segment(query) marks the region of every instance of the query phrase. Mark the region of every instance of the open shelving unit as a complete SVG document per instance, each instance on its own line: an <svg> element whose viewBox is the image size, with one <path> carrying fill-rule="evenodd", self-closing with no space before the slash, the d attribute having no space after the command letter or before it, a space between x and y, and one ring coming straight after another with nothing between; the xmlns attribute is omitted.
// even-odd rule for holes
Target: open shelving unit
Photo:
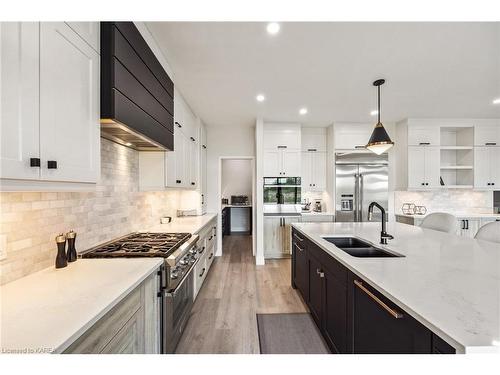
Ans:
<svg viewBox="0 0 500 375"><path fill-rule="evenodd" d="M474 181L474 152L473 141L474 129L472 126L462 127L449 127L440 127L440 176L443 183L442 187L451 188L472 188Z"/></svg>

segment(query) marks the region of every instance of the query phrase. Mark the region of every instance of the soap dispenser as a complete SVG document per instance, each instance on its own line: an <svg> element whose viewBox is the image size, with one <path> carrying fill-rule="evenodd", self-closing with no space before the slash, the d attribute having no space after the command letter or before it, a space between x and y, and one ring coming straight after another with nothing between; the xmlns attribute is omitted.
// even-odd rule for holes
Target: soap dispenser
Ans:
<svg viewBox="0 0 500 375"><path fill-rule="evenodd" d="M70 231L66 233L66 238L68 243L67 256L67 261L69 262L73 262L77 260L77 254L75 244L76 238L76 234L77 233L72 230L70 230Z"/></svg>
<svg viewBox="0 0 500 375"><path fill-rule="evenodd" d="M66 246L66 239L65 235L62 233L55 238L58 250L56 258L55 267L56 269L61 268L63 268L67 266Z"/></svg>

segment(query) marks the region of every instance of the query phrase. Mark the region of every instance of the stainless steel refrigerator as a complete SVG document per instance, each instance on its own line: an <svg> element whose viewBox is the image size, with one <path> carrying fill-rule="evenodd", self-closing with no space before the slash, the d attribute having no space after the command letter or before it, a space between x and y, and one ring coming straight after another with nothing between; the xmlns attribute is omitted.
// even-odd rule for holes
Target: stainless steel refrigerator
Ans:
<svg viewBox="0 0 500 375"><path fill-rule="evenodd" d="M388 161L387 154L377 155L373 153L359 152L345 152L335 154L336 178L336 222L359 222L368 221L368 207L371 202L375 201L381 205L388 211ZM381 215L379 211L374 211L373 221L381 221Z"/></svg>

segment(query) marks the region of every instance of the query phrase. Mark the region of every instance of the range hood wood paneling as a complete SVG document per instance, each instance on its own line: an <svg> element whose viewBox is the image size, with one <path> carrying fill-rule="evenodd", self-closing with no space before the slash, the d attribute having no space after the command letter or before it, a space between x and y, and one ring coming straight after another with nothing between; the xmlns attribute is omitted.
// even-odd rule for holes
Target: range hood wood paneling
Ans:
<svg viewBox="0 0 500 375"><path fill-rule="evenodd" d="M135 26L132 22L101 22L101 135L116 142L142 150L149 150L160 149L173 150L174 140L174 108L173 97L174 87L173 83Z"/></svg>

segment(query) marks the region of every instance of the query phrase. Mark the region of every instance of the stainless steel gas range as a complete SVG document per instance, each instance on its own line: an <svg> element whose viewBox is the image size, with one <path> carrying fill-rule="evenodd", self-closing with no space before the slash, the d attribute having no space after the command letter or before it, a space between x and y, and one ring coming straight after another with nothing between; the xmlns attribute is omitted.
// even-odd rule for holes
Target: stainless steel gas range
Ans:
<svg viewBox="0 0 500 375"><path fill-rule="evenodd" d="M161 269L160 275L160 285L158 293L161 309L161 329L162 333L161 346L162 353L173 353L185 328L193 303L193 285L194 279L193 270L202 252L197 245L198 235L192 235L188 233L160 233L136 232L97 246L81 254L81 258L112 258L161 257L165 259L164 265Z"/></svg>

